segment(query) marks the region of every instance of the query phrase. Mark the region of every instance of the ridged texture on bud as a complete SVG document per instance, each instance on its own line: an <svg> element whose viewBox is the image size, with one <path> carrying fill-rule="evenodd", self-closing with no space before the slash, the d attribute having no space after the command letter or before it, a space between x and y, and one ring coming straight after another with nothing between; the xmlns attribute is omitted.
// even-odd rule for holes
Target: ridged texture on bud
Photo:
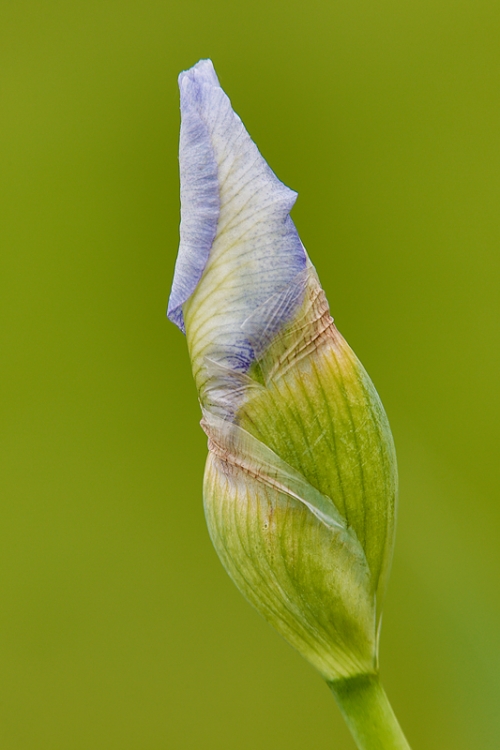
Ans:
<svg viewBox="0 0 500 750"><path fill-rule="evenodd" d="M376 672L380 609L387 582L393 546L397 483L394 447L386 415L368 375L334 325L321 287L289 215L297 195L281 184L264 161L220 87L210 61L202 61L180 76L182 125L180 156L182 209L180 246L168 315L186 333L209 446L204 485L204 504L209 531L220 559L239 589L273 626L329 680Z"/></svg>

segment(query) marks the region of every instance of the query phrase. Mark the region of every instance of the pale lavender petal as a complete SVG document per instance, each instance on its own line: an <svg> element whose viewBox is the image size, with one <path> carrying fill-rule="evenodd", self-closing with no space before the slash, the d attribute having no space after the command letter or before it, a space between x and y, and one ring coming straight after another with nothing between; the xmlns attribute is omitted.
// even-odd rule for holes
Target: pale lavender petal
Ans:
<svg viewBox="0 0 500 750"><path fill-rule="evenodd" d="M167 315L184 332L182 306L192 294L198 283L205 267L216 232L220 205L217 166L207 126L203 116L203 102L210 88L219 86L212 64L208 61L200 61L196 67L179 75L182 116L179 153L181 193L181 212L180 243Z"/></svg>
<svg viewBox="0 0 500 750"><path fill-rule="evenodd" d="M260 333L252 329L252 344L243 328L244 322L270 298L295 283L298 276L306 267L306 254L289 214L298 195L279 181L260 154L220 86L210 61L204 60L180 76L182 125L180 155L181 177L181 240L168 312L170 319L183 329L185 320L194 370L202 370L205 357L243 373L254 359L254 347ZM268 341L293 314L294 304L284 304L265 325L263 335ZM300 304L300 294L298 290L285 297L290 302Z"/></svg>

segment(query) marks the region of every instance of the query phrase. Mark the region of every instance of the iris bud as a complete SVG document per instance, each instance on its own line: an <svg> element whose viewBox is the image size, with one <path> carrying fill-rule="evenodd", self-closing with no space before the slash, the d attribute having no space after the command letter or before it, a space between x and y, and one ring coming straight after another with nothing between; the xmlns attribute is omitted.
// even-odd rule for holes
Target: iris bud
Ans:
<svg viewBox="0 0 500 750"><path fill-rule="evenodd" d="M180 75L181 105L180 171L181 179L181 239L167 315L186 335L209 448L204 480L204 506L210 536L223 565L244 596L329 682L377 673L380 614L393 550L397 487L396 461L392 436L382 404L366 371L334 325L324 293L289 214L297 195L279 181L263 159L220 86L211 62L204 60Z"/></svg>

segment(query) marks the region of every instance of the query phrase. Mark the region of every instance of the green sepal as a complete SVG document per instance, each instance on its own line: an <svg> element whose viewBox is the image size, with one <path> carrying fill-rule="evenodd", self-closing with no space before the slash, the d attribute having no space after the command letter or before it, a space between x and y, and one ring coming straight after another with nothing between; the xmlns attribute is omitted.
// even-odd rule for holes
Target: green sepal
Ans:
<svg viewBox="0 0 500 750"><path fill-rule="evenodd" d="M376 611L370 573L363 550L353 530L348 528L333 504L269 449L236 425L212 419L209 424L204 420L211 449L206 465L204 485L204 502L208 528L215 548L224 566L242 593L273 626L329 680L375 669L376 637Z"/></svg>

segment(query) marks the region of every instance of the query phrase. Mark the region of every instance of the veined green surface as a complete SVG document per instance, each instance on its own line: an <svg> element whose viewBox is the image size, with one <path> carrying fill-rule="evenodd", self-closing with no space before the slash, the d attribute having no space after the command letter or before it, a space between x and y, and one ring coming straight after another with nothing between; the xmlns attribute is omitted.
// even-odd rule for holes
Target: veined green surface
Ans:
<svg viewBox="0 0 500 750"><path fill-rule="evenodd" d="M359 361L333 325L326 300L312 267L303 278L304 300L289 323L263 346L253 341L256 360L247 377L207 362L204 368L207 374L199 394L204 416L202 424L209 438L210 454L205 471L204 504L210 534L221 561L247 600L329 681L375 672L378 667L377 629L392 556L397 488L396 462L392 437L386 416L375 389ZM284 292L278 293L243 324L248 334L252 329L252 317L257 317L257 331L273 330L273 313L279 315ZM197 332L197 317L186 316L186 337L190 344L193 324ZM212 412L219 407L225 420ZM192 307L196 308L196 290Z"/></svg>
<svg viewBox="0 0 500 750"><path fill-rule="evenodd" d="M353 529L365 553L373 581L373 588L382 600L391 561L396 508L397 480L396 458L390 428L382 404L369 377L354 353L334 326L330 325L327 304L321 301L313 317L319 314L321 329L309 331L303 319L296 323L297 330L283 333L259 361L266 387L252 393L238 411L238 423L279 454L321 492L333 500L340 514ZM315 286L313 294L319 293Z"/></svg>
<svg viewBox="0 0 500 750"><path fill-rule="evenodd" d="M204 486L204 497L207 522L212 540L222 562L240 590L273 627L329 680L375 671L376 635L376 613L368 566L357 538L342 526L328 526L313 515L303 502L274 486L237 469L230 472L217 456L210 455L207 461Z"/></svg>
<svg viewBox="0 0 500 750"><path fill-rule="evenodd" d="M498 423L500 236L500 103L498 98L500 10L497 2L434 2L245 3L73 2L24 0L0 6L0 140L2 220L0 225L2 458L0 746L20 750L119 750L271 748L352 750L353 743L323 681L245 603L219 565L204 524L201 489L206 446L183 337L164 318L178 240L178 71L210 55L237 111L275 172L300 195L292 216L318 270L338 327L369 371L388 413L398 449L401 495L395 558L385 605L381 649L384 686L413 750L499 749L500 593Z"/></svg>

